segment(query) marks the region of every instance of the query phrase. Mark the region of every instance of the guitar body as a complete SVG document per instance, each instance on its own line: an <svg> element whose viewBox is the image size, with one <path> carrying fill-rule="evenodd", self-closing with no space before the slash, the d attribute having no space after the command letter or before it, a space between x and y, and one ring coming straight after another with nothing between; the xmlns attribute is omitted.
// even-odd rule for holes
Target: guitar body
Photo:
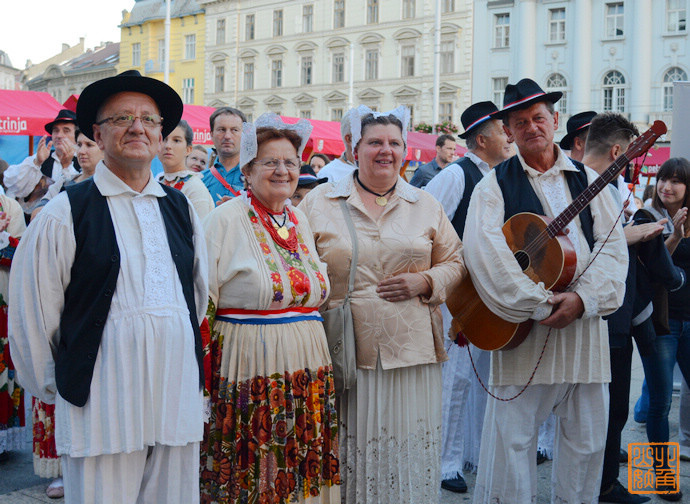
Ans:
<svg viewBox="0 0 690 504"><path fill-rule="evenodd" d="M552 219L531 213L518 213L505 222L502 229L508 245L513 252L524 273L536 283L543 282L547 289L555 291L564 291L574 277L577 258L572 244L563 232L539 244L535 240L546 228ZM515 348L526 338L533 324L531 319L521 323L514 323L503 320L485 305L478 294L470 275L466 275L458 287L448 296L447 305L453 317L451 334L463 333L467 340L479 348L492 351L501 349L505 350Z"/></svg>

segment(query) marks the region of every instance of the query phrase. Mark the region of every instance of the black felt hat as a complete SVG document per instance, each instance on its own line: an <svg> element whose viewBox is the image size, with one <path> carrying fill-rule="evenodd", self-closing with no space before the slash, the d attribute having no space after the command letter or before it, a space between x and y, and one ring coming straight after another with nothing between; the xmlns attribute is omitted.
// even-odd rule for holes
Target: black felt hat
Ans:
<svg viewBox="0 0 690 504"><path fill-rule="evenodd" d="M555 103L561 99L563 92L557 91L547 93L534 81L528 78L520 80L517 84L507 84L505 91L502 112L527 108L535 103L545 101Z"/></svg>
<svg viewBox="0 0 690 504"><path fill-rule="evenodd" d="M59 122L70 122L76 124L77 118L75 113L67 109L61 109L54 120L44 125L44 127L48 134L52 134L52 130L55 124Z"/></svg>
<svg viewBox="0 0 690 504"><path fill-rule="evenodd" d="M586 130L590 126L592 119L598 114L593 111L586 111L574 115L568 119L566 127L567 133L561 140L559 145L562 149L569 150L572 148L572 144L575 137Z"/></svg>
<svg viewBox="0 0 690 504"><path fill-rule="evenodd" d="M307 186L313 184L319 184L323 183L328 182L328 179L319 179L311 166L307 164L303 164L300 169L300 173L297 187L302 187Z"/></svg>
<svg viewBox="0 0 690 504"><path fill-rule="evenodd" d="M489 119L500 119L502 115L494 103L490 101L484 101L473 104L464 111L461 116L461 121L466 131L458 136L463 139L467 137L471 130L477 127Z"/></svg>
<svg viewBox="0 0 690 504"><path fill-rule="evenodd" d="M106 78L95 82L86 87L81 94L77 103L77 121L80 131L93 140L93 125L96 121L96 116L99 108L109 97L117 93L129 91L145 94L151 97L156 103L163 121L162 126L162 134L164 138L176 128L183 114L183 104L181 98L175 90L161 81L151 78L142 76L137 70L129 70L112 77Z"/></svg>

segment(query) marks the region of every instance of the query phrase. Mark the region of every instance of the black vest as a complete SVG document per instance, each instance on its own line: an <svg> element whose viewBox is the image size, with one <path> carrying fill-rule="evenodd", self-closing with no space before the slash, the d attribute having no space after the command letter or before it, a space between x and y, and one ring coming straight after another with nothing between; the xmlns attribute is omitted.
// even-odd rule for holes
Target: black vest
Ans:
<svg viewBox="0 0 690 504"><path fill-rule="evenodd" d="M52 179L53 166L55 161L50 155L41 165L41 171L43 175ZM81 173L81 168L79 164L76 155L73 159L73 165L76 170Z"/></svg>
<svg viewBox="0 0 690 504"><path fill-rule="evenodd" d="M87 402L95 363L120 269L120 255L113 224L106 198L102 195L91 178L83 182L67 187L66 191L70 201L76 245L75 259L71 271L71 280L65 292L65 303L60 322L60 340L55 361L56 386L61 396L70 403L81 407ZM194 257L193 230L186 198L178 191L163 185L167 197L157 198L165 226L171 254L177 270L188 309L195 339L195 351L199 368L200 388L204 385L200 328L196 316L196 308L193 289L193 269Z"/></svg>
<svg viewBox="0 0 690 504"><path fill-rule="evenodd" d="M465 156L458 163L462 168L464 173L465 183L464 191L453 218L451 222L459 237L462 241L470 199L475 186L483 177L483 175L475 163Z"/></svg>
<svg viewBox="0 0 690 504"><path fill-rule="evenodd" d="M522 212L529 212L541 215L545 215L542 205L533 189L523 168L516 155L495 167L497 181L503 194L505 210L504 222L516 214ZM570 160L578 168L578 172L564 171L573 201L588 185L587 176L583 164L574 160ZM583 233L592 251L594 246L593 221L589 205L578 215Z"/></svg>

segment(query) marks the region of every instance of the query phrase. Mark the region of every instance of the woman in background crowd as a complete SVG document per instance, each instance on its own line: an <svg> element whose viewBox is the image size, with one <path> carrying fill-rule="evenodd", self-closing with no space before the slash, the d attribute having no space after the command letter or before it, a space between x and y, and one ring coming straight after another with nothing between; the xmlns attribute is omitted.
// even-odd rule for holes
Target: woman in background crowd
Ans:
<svg viewBox="0 0 690 504"><path fill-rule="evenodd" d="M351 306L356 342L356 386L346 391L340 399L341 434L344 502L349 504L428 503L438 502L440 479L441 422L441 363L448 358L444 349L440 305L465 272L461 256L462 245L442 207L431 195L408 184L398 174L405 158L409 110L401 107L389 113L373 113L366 107L360 107L351 114L352 144L360 169L334 183L323 184L309 193L299 207L307 214L321 259L326 262L333 287L328 309L342 304L347 291L353 246L340 201L344 200L356 230L358 255Z"/></svg>
<svg viewBox="0 0 690 504"><path fill-rule="evenodd" d="M179 190L189 199L201 220L208 215L214 207L212 198L197 172L187 168L185 164L186 157L192 152L193 131L185 120L181 120L178 125L164 140L158 157L162 164L164 171L161 175L161 183Z"/></svg>
<svg viewBox="0 0 690 504"><path fill-rule="evenodd" d="M77 158L82 171L79 175L72 180L71 183L77 183L92 177L95 171L95 167L103 158L103 153L96 143L77 130Z"/></svg>
<svg viewBox="0 0 690 504"><path fill-rule="evenodd" d="M189 154L186 159L186 165L188 169L197 172L201 172L207 168L207 162L208 154L207 150L204 146L200 145L194 145L192 150Z"/></svg>
<svg viewBox="0 0 690 504"><path fill-rule="evenodd" d="M324 154L319 153L315 153L311 155L309 160L309 164L314 171L314 173L318 175L318 173L324 166L330 162L330 159Z"/></svg>

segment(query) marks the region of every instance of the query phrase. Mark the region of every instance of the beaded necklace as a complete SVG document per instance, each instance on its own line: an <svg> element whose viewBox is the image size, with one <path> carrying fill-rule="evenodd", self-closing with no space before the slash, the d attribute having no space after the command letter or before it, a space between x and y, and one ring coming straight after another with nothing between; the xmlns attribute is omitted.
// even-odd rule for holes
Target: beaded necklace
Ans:
<svg viewBox="0 0 690 504"><path fill-rule="evenodd" d="M296 252L298 248L298 242L296 228L298 221L295 215L290 209L286 207L280 212L273 212L260 202L258 198L248 189L247 194L249 197L251 204L265 229L267 230L274 242L279 246L291 252ZM284 215L283 224L278 223L274 215Z"/></svg>

